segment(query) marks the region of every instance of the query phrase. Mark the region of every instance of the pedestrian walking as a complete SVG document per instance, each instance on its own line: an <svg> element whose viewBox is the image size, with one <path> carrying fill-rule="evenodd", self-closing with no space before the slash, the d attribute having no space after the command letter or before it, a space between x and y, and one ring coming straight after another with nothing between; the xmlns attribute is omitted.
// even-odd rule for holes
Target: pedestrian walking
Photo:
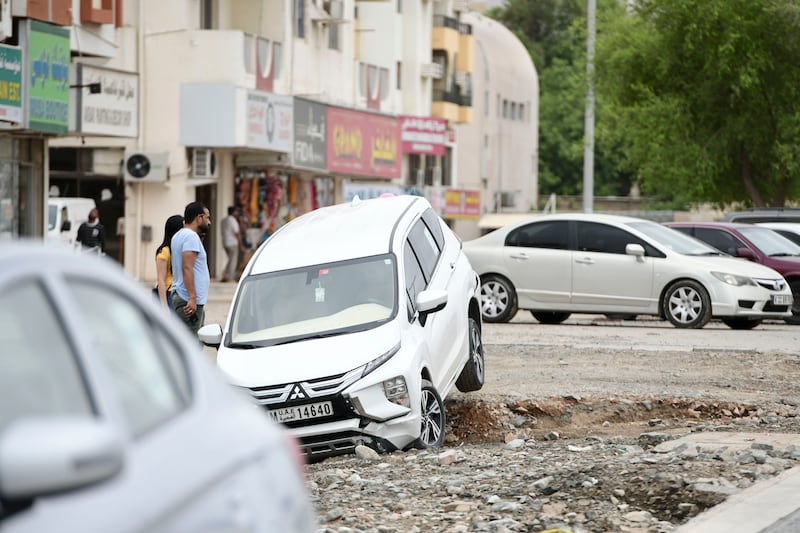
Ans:
<svg viewBox="0 0 800 533"><path fill-rule="evenodd" d="M171 243L171 260L173 275L173 293L172 297L173 307L177 314L195 334L204 323L204 307L207 301L210 284L210 277L207 259L207 254L201 239L208 232L211 219L209 210L200 202L195 201L186 205L183 218L184 226L173 237Z"/></svg>
<svg viewBox="0 0 800 533"><path fill-rule="evenodd" d="M179 230L183 228L183 215L172 215L165 221L164 237L156 252L157 283L154 291L159 301L165 309L172 310L172 294L173 274L171 260L171 242L173 237Z"/></svg>
<svg viewBox="0 0 800 533"><path fill-rule="evenodd" d="M92 208L88 215L88 221L81 224L77 231L76 242L79 243L84 251L96 252L102 255L105 253L105 235L104 226L100 223L99 216L99 212L97 208Z"/></svg>
<svg viewBox="0 0 800 533"><path fill-rule="evenodd" d="M235 206L230 206L227 210L227 216L222 220L221 227L223 246L227 255L227 262L220 282L233 281L238 281L238 272L239 254L245 250L241 235L240 226L235 214Z"/></svg>

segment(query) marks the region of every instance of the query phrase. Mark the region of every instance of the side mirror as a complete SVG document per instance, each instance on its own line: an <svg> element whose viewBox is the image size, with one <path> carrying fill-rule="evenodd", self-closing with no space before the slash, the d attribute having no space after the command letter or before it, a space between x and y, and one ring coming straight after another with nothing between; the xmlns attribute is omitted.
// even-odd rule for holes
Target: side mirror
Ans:
<svg viewBox="0 0 800 533"><path fill-rule="evenodd" d="M737 257L747 259L752 261L756 261L756 255L751 249L747 248L737 248L734 255Z"/></svg>
<svg viewBox="0 0 800 533"><path fill-rule="evenodd" d="M197 334L200 342L207 346L219 348L222 340L222 330L220 324L209 324L203 326L199 329Z"/></svg>
<svg viewBox="0 0 800 533"><path fill-rule="evenodd" d="M71 221L69 220L64 220L61 226L61 232L66 232L71 230Z"/></svg>
<svg viewBox="0 0 800 533"><path fill-rule="evenodd" d="M636 258L640 258L645 255L645 251L642 245L635 243L630 243L626 245L625 251L627 255L632 255L638 257Z"/></svg>
<svg viewBox="0 0 800 533"><path fill-rule="evenodd" d="M101 420L89 417L47 416L32 416L19 419L9 424L0 436L0 470L4 474L0 478L0 496L11 499L31 498L62 491L76 489L112 478L121 470L124 462L124 445L113 426Z"/></svg>
<svg viewBox="0 0 800 533"><path fill-rule="evenodd" d="M421 325L424 326L427 318L427 315L441 310L446 306L448 298L448 293L444 290L423 290L417 296L416 301L417 309L419 313L420 321Z"/></svg>

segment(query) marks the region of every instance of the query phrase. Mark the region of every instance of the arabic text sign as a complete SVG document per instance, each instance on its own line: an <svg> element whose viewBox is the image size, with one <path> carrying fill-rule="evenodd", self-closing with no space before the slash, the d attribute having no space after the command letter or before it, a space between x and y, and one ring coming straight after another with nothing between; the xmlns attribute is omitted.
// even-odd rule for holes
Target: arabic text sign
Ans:
<svg viewBox="0 0 800 533"><path fill-rule="evenodd" d="M29 87L28 92L28 129L54 133L67 133L69 120L69 102L70 34L69 29L28 19L27 62Z"/></svg>
<svg viewBox="0 0 800 533"><path fill-rule="evenodd" d="M76 68L77 85L100 83L101 93L91 94L88 88L80 88L77 97L76 133L128 137L138 137L138 103L139 99L138 74L118 71L77 63Z"/></svg>
<svg viewBox="0 0 800 533"><path fill-rule="evenodd" d="M427 187L425 191L426 196L437 213L446 218L459 219L472 219L480 217L480 191L445 187Z"/></svg>
<svg viewBox="0 0 800 533"><path fill-rule="evenodd" d="M0 45L0 120L9 122L18 123L22 122L22 55L21 48L2 45Z"/></svg>
<svg viewBox="0 0 800 533"><path fill-rule="evenodd" d="M294 102L294 141L293 166L326 171L326 106L320 103L295 97Z"/></svg>
<svg viewBox="0 0 800 533"><path fill-rule="evenodd" d="M260 91L247 91L247 147L286 153L291 153L293 144L293 101L291 96L282 96Z"/></svg>
<svg viewBox="0 0 800 533"><path fill-rule="evenodd" d="M403 154L408 153L432 155L444 155L447 135L447 124L446 120L437 118L408 116L401 116L401 137Z"/></svg>
<svg viewBox="0 0 800 533"><path fill-rule="evenodd" d="M336 107L327 107L327 158L329 171L353 175L360 175L385 178L396 178L401 176L401 166L399 121L394 117L345 109Z"/></svg>

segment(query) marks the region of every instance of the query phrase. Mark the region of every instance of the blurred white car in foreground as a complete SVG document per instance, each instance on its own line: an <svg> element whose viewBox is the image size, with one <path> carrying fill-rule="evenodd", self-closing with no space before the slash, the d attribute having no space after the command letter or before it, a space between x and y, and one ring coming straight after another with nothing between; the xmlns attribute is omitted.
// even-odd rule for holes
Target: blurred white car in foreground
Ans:
<svg viewBox="0 0 800 533"><path fill-rule="evenodd" d="M562 322L572 313L591 313L633 315L643 314L660 316L680 328L701 328L714 316L733 329L749 329L758 325L764 318L784 318L791 315L792 294L785 279L776 271L765 266L732 258L701 242L662 225L642 219L610 215L573 213L546 216L500 229L464 244L464 251L481 278L482 315L485 322L507 322L521 309L527 309L539 322L554 324Z"/></svg>
<svg viewBox="0 0 800 533"><path fill-rule="evenodd" d="M359 443L381 451L442 446L445 432L444 398L454 386L463 392L479 390L485 379L477 276L461 250L461 243L423 197L393 196L325 207L299 217L279 229L257 250L240 279L224 331L219 324L206 325L197 333L204 343L218 347L217 363L233 384L244 388L279 421L300 439L304 452L312 459L352 452Z"/></svg>
<svg viewBox="0 0 800 533"><path fill-rule="evenodd" d="M297 444L243 395L225 382L184 326L157 306L148 292L109 260L33 243L0 245L0 530L4 533L59 531L107 532L273 531L309 533L316 529Z"/></svg>

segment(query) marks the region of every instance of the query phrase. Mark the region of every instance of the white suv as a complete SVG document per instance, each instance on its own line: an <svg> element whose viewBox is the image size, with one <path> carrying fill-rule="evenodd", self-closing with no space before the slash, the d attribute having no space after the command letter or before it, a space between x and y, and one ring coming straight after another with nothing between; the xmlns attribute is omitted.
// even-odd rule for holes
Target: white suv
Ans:
<svg viewBox="0 0 800 533"><path fill-rule="evenodd" d="M423 197L391 196L322 208L297 218L279 229L259 248L243 272L224 329L218 324L207 325L198 332L201 342L218 348L217 364L233 384L247 389L259 404L298 437L309 460L352 452L357 444L365 444L379 451L440 446L444 440L445 416L443 400L454 385L463 393L480 389L484 381L484 358L481 336L479 279L461 249L461 242Z"/></svg>

